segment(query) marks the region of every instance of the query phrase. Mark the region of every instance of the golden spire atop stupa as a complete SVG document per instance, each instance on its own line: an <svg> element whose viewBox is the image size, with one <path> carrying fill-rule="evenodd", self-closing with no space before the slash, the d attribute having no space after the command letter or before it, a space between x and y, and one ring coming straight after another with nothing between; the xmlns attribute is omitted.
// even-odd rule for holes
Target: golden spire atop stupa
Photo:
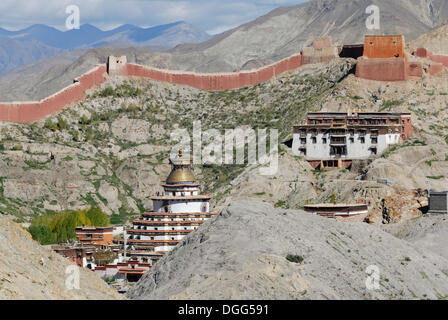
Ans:
<svg viewBox="0 0 448 320"><path fill-rule="evenodd" d="M180 147L177 159L169 159L172 166L172 169L166 181L167 184L173 184L194 183L196 179L192 171L191 162L183 159L183 151Z"/></svg>

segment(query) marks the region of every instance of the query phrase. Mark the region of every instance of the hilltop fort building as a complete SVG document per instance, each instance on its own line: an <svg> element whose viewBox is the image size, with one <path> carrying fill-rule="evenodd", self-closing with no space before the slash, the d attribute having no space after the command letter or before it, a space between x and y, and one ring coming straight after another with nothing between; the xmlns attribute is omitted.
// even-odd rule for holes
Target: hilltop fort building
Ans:
<svg viewBox="0 0 448 320"><path fill-rule="evenodd" d="M354 159L363 159L382 154L390 145L397 144L408 138L412 133L412 122L410 113L372 113L362 112L334 113L319 112L308 114L306 125L293 126L293 151L296 155L305 157L313 168L336 168L349 167Z"/></svg>

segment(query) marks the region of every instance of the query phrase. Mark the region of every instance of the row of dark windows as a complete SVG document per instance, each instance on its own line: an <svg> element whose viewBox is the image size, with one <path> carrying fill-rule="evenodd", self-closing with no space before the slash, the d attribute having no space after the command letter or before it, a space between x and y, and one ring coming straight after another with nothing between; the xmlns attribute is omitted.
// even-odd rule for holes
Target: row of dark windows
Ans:
<svg viewBox="0 0 448 320"><path fill-rule="evenodd" d="M334 144L336 143L341 144L345 144L346 142L346 138L344 137L333 137L335 138L331 138L331 143ZM378 138L376 137L371 137L371 143L373 144L377 144L378 142ZM300 138L301 144L306 144L307 142L307 138ZM317 137L312 137L311 140L313 144L317 144ZM359 139L361 144L365 144L365 137L360 137ZM328 140L327 138L322 138L322 142L323 144L327 144ZM349 139L350 143L354 143L355 141L354 137L350 137Z"/></svg>

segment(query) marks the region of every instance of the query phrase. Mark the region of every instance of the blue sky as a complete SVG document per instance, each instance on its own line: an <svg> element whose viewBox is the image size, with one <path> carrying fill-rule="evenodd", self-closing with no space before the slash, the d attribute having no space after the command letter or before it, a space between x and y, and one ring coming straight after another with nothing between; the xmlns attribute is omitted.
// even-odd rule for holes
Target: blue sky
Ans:
<svg viewBox="0 0 448 320"><path fill-rule="evenodd" d="M67 15L64 11L68 5L76 5L80 8L81 24L90 23L104 30L112 28L126 23L146 27L183 20L192 24L212 34L219 33L250 21L269 12L277 7L282 6L294 5L306 2L305 0L177 0L50 0L0 0L0 27L12 30L16 30L34 24L47 24L64 31Z"/></svg>

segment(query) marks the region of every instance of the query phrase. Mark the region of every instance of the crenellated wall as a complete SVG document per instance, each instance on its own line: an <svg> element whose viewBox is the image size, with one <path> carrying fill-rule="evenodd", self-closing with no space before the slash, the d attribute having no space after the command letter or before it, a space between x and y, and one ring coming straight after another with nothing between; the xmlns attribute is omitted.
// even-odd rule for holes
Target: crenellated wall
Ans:
<svg viewBox="0 0 448 320"><path fill-rule="evenodd" d="M373 59L374 58L402 58L406 59L405 50L405 40L403 35L374 36L365 36L364 50L363 56Z"/></svg>
<svg viewBox="0 0 448 320"><path fill-rule="evenodd" d="M269 80L283 73L297 69L305 64L326 62L339 56L336 47L332 45L331 38L316 38L312 47L306 48L300 53L270 65L255 70L243 71L236 73L203 74L191 72L165 70L127 63L126 56L110 56L106 65L102 65L92 70L75 80L75 83L65 88L59 92L41 101L0 103L0 121L27 123L35 121L60 111L64 108L85 98L85 91L94 87L106 81L105 74L112 76L120 76L146 78L158 81L190 86L201 90L214 91L232 90L255 85Z"/></svg>
<svg viewBox="0 0 448 320"><path fill-rule="evenodd" d="M236 89L255 85L269 80L285 72L294 70L302 66L302 56L298 54L268 66L255 70L247 71L243 71L236 73L203 74L191 72L168 71L134 64L127 64L125 69L123 69L117 75L146 78L158 81L190 86L201 90L214 91L219 91Z"/></svg>
<svg viewBox="0 0 448 320"><path fill-rule="evenodd" d="M414 53L417 57L424 58L428 59L434 62L435 62L435 67L434 65L433 69L438 70L441 68L437 65L442 65L447 68L448 68L448 55L436 55L424 48L418 48L416 52Z"/></svg>
<svg viewBox="0 0 448 320"><path fill-rule="evenodd" d="M54 94L40 101L26 102L22 102L0 103L0 121L4 121L18 123L29 123L43 118L49 115L60 111L67 106L85 99L85 91L105 82L106 65L101 65L91 70L75 80L73 84Z"/></svg>
<svg viewBox="0 0 448 320"><path fill-rule="evenodd" d="M41 101L0 103L0 121L27 123L35 121L60 111L70 105L85 99L85 91L101 84L106 81L106 75L145 78L157 81L190 86L201 90L214 91L232 90L254 85L265 82L283 73L297 69L306 64L326 62L338 57L338 48L332 45L331 38L318 38L314 42L312 47L307 47L302 50L301 54L297 54L273 64L255 70L243 71L236 73L220 73L210 74L165 70L127 63L126 56L110 56L107 65L100 65L76 79L75 83ZM423 71L421 62L408 62L405 56L401 57L404 46L404 38L400 36L384 37L366 36L364 47L364 56L358 59L356 71L356 76L367 79L383 81L402 81L417 77L422 77ZM439 73L444 66L448 67L448 56L434 55L425 49L418 49L417 56L425 57L434 61L427 72L432 75ZM361 50L362 46L357 46L356 50Z"/></svg>
<svg viewBox="0 0 448 320"><path fill-rule="evenodd" d="M67 106L85 99L85 91L101 84L106 81L105 74L122 76L146 78L158 81L190 86L198 89L212 91L230 90L258 84L269 80L285 72L294 70L302 66L302 54L297 54L271 65L256 70L244 71L236 73L202 74L192 72L172 71L157 69L134 64L128 64L125 56L110 56L107 65L102 65L88 72L75 80L74 84L69 86L47 98L40 101L0 103L0 121L20 123L27 123L35 121L60 111Z"/></svg>
<svg viewBox="0 0 448 320"><path fill-rule="evenodd" d="M356 76L360 78L371 80L384 81L401 81L406 80L405 72L406 68L406 61L402 58L384 58L370 59L363 57L358 59L356 70Z"/></svg>

